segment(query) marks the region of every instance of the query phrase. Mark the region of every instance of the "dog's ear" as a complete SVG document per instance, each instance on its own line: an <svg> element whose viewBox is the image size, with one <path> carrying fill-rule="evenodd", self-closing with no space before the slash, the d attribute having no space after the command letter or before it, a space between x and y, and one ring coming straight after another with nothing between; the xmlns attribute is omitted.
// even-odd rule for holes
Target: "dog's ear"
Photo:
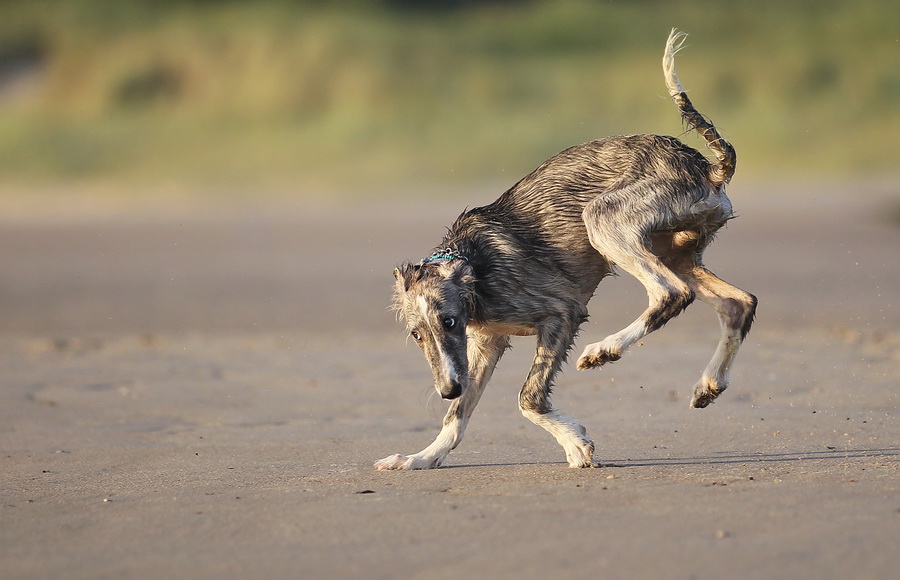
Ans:
<svg viewBox="0 0 900 580"><path fill-rule="evenodd" d="M448 262L440 263L433 266L435 272L443 278L447 279L460 286L470 286L474 283L475 279L472 267L467 261L461 260L455 260Z"/></svg>
<svg viewBox="0 0 900 580"><path fill-rule="evenodd" d="M397 313L398 317L402 317L405 300L405 295L412 283L412 266L408 263L394 269L393 274L395 279L394 290L390 308Z"/></svg>
<svg viewBox="0 0 900 580"><path fill-rule="evenodd" d="M450 276L454 282L461 286L471 286L475 281L475 279L472 267L466 261L458 261L453 263L453 268Z"/></svg>
<svg viewBox="0 0 900 580"><path fill-rule="evenodd" d="M455 261L451 264L447 264L452 268L447 276L460 290L462 297L466 304L469 315L471 317L475 307L475 284L476 280L473 269L469 263L465 261Z"/></svg>
<svg viewBox="0 0 900 580"><path fill-rule="evenodd" d="M419 267L418 265L414 265L407 263L405 263L394 269L393 274L395 278L397 290L401 290L404 292L410 291L409 290L416 278L415 274Z"/></svg>

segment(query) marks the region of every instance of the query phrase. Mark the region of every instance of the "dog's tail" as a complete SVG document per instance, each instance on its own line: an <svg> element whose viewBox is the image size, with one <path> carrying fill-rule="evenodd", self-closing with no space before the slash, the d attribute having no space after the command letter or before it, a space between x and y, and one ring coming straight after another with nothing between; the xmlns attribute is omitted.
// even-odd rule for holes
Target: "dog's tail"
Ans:
<svg viewBox="0 0 900 580"><path fill-rule="evenodd" d="M702 135L708 146L713 152L718 162L712 169L710 178L715 182L721 184L729 182L735 171L736 155L735 151L731 144L721 137L714 125L695 108L688 97L675 72L674 63L675 54L683 48L687 34L673 28L668 38L663 59L663 68L666 82L669 92L677 106L685 123Z"/></svg>

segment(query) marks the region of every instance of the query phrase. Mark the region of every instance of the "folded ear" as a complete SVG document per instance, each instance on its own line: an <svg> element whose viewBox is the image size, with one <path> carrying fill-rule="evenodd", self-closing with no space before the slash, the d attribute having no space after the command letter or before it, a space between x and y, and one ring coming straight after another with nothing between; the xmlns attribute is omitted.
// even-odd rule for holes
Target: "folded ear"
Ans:
<svg viewBox="0 0 900 580"><path fill-rule="evenodd" d="M395 268L393 272L396 282L398 290L402 289L403 292L407 292L412 285L416 277L416 273L419 268L419 265L413 265L408 263L404 263L399 267Z"/></svg>
<svg viewBox="0 0 900 580"><path fill-rule="evenodd" d="M451 276L454 282L461 286L470 286L475 283L475 278L473 270L470 264L464 261L459 261L454 263L454 267Z"/></svg>
<svg viewBox="0 0 900 580"><path fill-rule="evenodd" d="M466 261L458 260L451 260L453 261L437 262L428 265L432 272L437 273L441 278L449 279L455 282L460 282L461 280L462 273L466 271L471 272L471 268Z"/></svg>
<svg viewBox="0 0 900 580"><path fill-rule="evenodd" d="M470 317L472 316L475 308L475 284L476 280L473 269L469 263L465 261L456 261L449 265L453 267L448 277L459 288L463 299L466 303L468 312Z"/></svg>

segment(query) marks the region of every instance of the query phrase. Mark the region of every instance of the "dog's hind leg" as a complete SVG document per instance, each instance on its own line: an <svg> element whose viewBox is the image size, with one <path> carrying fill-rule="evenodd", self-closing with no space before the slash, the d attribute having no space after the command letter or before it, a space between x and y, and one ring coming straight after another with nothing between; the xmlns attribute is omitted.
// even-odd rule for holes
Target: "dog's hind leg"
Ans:
<svg viewBox="0 0 900 580"><path fill-rule="evenodd" d="M374 466L377 470L424 469L439 467L448 455L462 440L468 421L477 405L498 361L509 346L509 338L504 335L484 335L478 332L469 332L467 339L467 354L469 363L470 383L460 397L454 400L443 420L443 426L437 437L429 446L415 454L409 456L397 454L389 456L376 462Z"/></svg>
<svg viewBox="0 0 900 580"><path fill-rule="evenodd" d="M601 341L587 346L577 363L577 368L583 370L601 366L606 363L618 360L630 346L648 334L660 328L686 308L693 300L695 296L691 288L650 251L649 242L654 227L650 219L660 220L658 212L648 209L653 203L645 197L638 203L622 203L623 199L645 194L638 192L630 192L626 189L612 196L602 196L589 203L583 214L591 243L607 259L639 280L648 292L649 305L639 318L624 329L607 337Z"/></svg>
<svg viewBox="0 0 900 580"><path fill-rule="evenodd" d="M691 402L691 408L704 408L716 399L728 386L730 369L736 355L753 322L757 303L756 297L735 287L719 278L701 265L696 265L688 271L679 273L702 301L712 306L718 315L722 332L721 337L713 357L704 371L699 382L695 385Z"/></svg>
<svg viewBox="0 0 900 580"><path fill-rule="evenodd" d="M564 449L569 466L575 468L594 467L593 459L594 443L588 436L584 427L572 419L561 414L551 407L550 396L552 381L564 361L577 331L577 325L571 328L564 328L565 324L555 321L540 328L538 335L538 345L532 368L519 396L519 404L522 414L532 422L548 431Z"/></svg>

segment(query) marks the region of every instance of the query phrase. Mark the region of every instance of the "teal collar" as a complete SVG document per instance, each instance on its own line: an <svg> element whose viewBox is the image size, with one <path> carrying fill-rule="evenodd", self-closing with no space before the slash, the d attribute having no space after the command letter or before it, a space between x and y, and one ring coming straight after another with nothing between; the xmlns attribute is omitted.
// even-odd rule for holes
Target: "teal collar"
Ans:
<svg viewBox="0 0 900 580"><path fill-rule="evenodd" d="M468 259L456 250L451 248L437 249L428 257L422 259L419 264L423 265L435 263L445 263L459 260L468 261Z"/></svg>

